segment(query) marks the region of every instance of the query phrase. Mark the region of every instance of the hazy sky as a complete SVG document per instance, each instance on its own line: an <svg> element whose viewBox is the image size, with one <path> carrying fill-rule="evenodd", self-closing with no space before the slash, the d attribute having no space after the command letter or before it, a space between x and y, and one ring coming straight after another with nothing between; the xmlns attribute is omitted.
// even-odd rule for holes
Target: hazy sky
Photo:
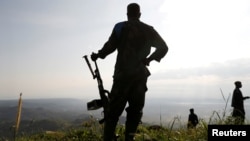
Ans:
<svg viewBox="0 0 250 141"><path fill-rule="evenodd" d="M126 6L131 2L138 2L141 6L141 21L149 24L153 26L165 40L169 47L169 52L160 63L152 62L149 68L152 74L149 79L148 86L147 98L159 97L172 98L201 98L204 100L211 98L222 99L220 88L227 97L234 89L233 81L238 80L242 81L243 85L242 91L244 95L250 95L250 4L248 0L162 0L155 1L149 0L140 0L136 1L124 0L44 0L37 1L31 0L1 0L0 3L0 80L0 99L7 99L18 98L19 93L23 92L23 98L75 98L86 99L99 98L96 80L93 79L89 70L82 56L89 55L93 52L97 52L107 40L115 24L120 21L127 20L126 13ZM116 54L115 52L104 60L98 60L99 67L104 83L104 87L109 90L112 84L112 77Z"/></svg>

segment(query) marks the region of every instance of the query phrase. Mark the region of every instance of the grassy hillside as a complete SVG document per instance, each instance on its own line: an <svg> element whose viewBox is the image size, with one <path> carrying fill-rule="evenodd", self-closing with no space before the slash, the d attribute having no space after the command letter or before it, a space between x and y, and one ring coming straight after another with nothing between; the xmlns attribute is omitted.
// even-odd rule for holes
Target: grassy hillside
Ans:
<svg viewBox="0 0 250 141"><path fill-rule="evenodd" d="M225 117L220 115L216 111L211 117L209 122L206 122L201 118L197 127L193 129L186 129L186 123L181 123L181 121L178 117L174 118L172 122L167 125L169 126L164 126L141 124L139 127L137 132L135 136L137 141L206 141L207 137L208 125L211 124L218 124L223 125L234 124L233 119L231 116ZM28 135L23 134L19 132L16 138L16 141L102 141L102 137L103 125L100 125L96 119L92 118L87 121L81 123L79 126L66 129L48 131L42 131L39 133ZM124 141L124 137L123 135L125 128L123 124L119 124L117 128L116 132L118 136L118 141ZM177 124L179 128L174 128ZM245 123L248 124L250 123Z"/></svg>
<svg viewBox="0 0 250 141"><path fill-rule="evenodd" d="M198 141L207 140L207 124L206 124L201 121L200 125L195 129L188 129L184 126L186 125L179 127L181 128L172 129L173 125L168 126L170 127L153 126L149 125L140 125L136 134L136 141L182 141L187 140ZM72 128L68 130L52 131L45 131L40 133L27 136L25 135L20 135L20 133L16 139L16 141L57 141L55 140L62 141L102 141L102 136L103 126L98 123L99 122L94 121L90 121L82 124L82 126L77 128ZM122 141L125 139L124 138L123 134L125 129L123 125L118 125L116 132L118 136L118 141ZM174 125L176 121L178 120L172 122Z"/></svg>
<svg viewBox="0 0 250 141"><path fill-rule="evenodd" d="M7 120L6 117L1 119L6 119L0 121L0 141L14 140L17 141L102 141L103 125L100 125L96 117L90 116L79 116L82 118L76 118L75 116L70 118L62 118L68 116L72 111L73 104L67 105L62 102L57 103L52 101L53 104L49 106L54 108L48 108L48 102L45 107L39 104L31 104L31 106L24 106L24 111L22 117L28 116L22 120L20 128L14 137L14 129L15 121L11 120ZM234 119L226 113L227 106L228 100L225 100L225 106L224 111L220 112L214 111L210 117L208 121L201 118L200 117L198 126L194 129L187 129L186 123L178 117L174 117L167 125L153 125L144 123L140 125L137 132L135 136L137 141L206 141L207 139L208 125L213 124L226 125L230 124L234 124ZM116 132L118 136L118 141L124 141L124 138L123 134L125 129L124 122L118 124ZM2 110L3 115L7 113L12 117L14 116L17 108L16 106L10 106L8 110L4 108ZM42 114L46 119L39 119ZM29 117L34 117L40 120L35 120ZM77 115L78 111L72 115ZM31 107L35 108L35 110L29 108ZM248 121L245 123L249 125ZM71 107L71 109L67 108Z"/></svg>

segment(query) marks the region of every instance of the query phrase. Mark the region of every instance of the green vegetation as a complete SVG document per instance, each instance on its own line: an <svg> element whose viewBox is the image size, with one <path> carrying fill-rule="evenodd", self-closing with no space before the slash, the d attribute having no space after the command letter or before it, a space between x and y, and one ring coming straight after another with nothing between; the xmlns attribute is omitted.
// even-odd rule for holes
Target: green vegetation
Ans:
<svg viewBox="0 0 250 141"><path fill-rule="evenodd" d="M136 135L136 141L180 141L185 140L196 141L206 140L207 136L207 126L205 123L201 122L201 124L195 129L186 129L184 126L180 128L176 129L174 129L170 127L166 127L156 126L159 128L149 128L152 126L146 125L140 125L138 129L138 131ZM31 136L19 135L16 139L16 141L102 141L102 131L103 127L97 122L90 121L83 124L82 128L72 129L65 131L47 131L39 134L29 135ZM119 137L118 136L118 141L123 141L124 139L123 134L125 129L123 125L119 125L116 132Z"/></svg>
<svg viewBox="0 0 250 141"><path fill-rule="evenodd" d="M174 119L169 125L165 127L161 126L154 126L141 124L139 127L137 132L135 136L137 141L207 141L207 132L209 124L234 124L234 119L229 116L222 117L218 112L214 112L208 123L201 119L197 127L193 129L186 129L186 123L183 124L178 117L174 118ZM30 135L18 135L15 141L102 141L102 137L103 125L101 125L93 118L88 121L83 123L80 127L70 129L62 131L46 131L41 133ZM125 128L123 125L119 124L116 132L119 136L117 141L124 141L124 137L123 135ZM177 125L180 126L177 128L173 126Z"/></svg>

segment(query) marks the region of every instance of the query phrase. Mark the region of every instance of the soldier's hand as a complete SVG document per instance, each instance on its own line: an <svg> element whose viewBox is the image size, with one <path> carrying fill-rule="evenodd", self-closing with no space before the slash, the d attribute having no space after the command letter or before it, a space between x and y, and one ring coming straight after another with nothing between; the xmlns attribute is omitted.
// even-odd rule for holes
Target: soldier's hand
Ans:
<svg viewBox="0 0 250 141"><path fill-rule="evenodd" d="M91 57L92 61L96 61L98 58L99 57L98 54L93 52L91 55Z"/></svg>
<svg viewBox="0 0 250 141"><path fill-rule="evenodd" d="M143 61L144 65L149 66L149 65L151 61L151 59L147 58L146 57Z"/></svg>

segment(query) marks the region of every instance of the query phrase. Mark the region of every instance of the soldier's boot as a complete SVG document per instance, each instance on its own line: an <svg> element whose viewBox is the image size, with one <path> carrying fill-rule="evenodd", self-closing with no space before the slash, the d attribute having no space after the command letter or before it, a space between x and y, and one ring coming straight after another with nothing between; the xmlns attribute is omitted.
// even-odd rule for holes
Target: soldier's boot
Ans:
<svg viewBox="0 0 250 141"><path fill-rule="evenodd" d="M138 126L138 124L134 123L130 123L126 122L125 137L125 141L134 141L134 137Z"/></svg>
<svg viewBox="0 0 250 141"><path fill-rule="evenodd" d="M134 113L128 113L127 116L126 126L125 133L125 141L134 141L134 139L136 132L138 126L141 122L142 113L140 112L136 114Z"/></svg>

